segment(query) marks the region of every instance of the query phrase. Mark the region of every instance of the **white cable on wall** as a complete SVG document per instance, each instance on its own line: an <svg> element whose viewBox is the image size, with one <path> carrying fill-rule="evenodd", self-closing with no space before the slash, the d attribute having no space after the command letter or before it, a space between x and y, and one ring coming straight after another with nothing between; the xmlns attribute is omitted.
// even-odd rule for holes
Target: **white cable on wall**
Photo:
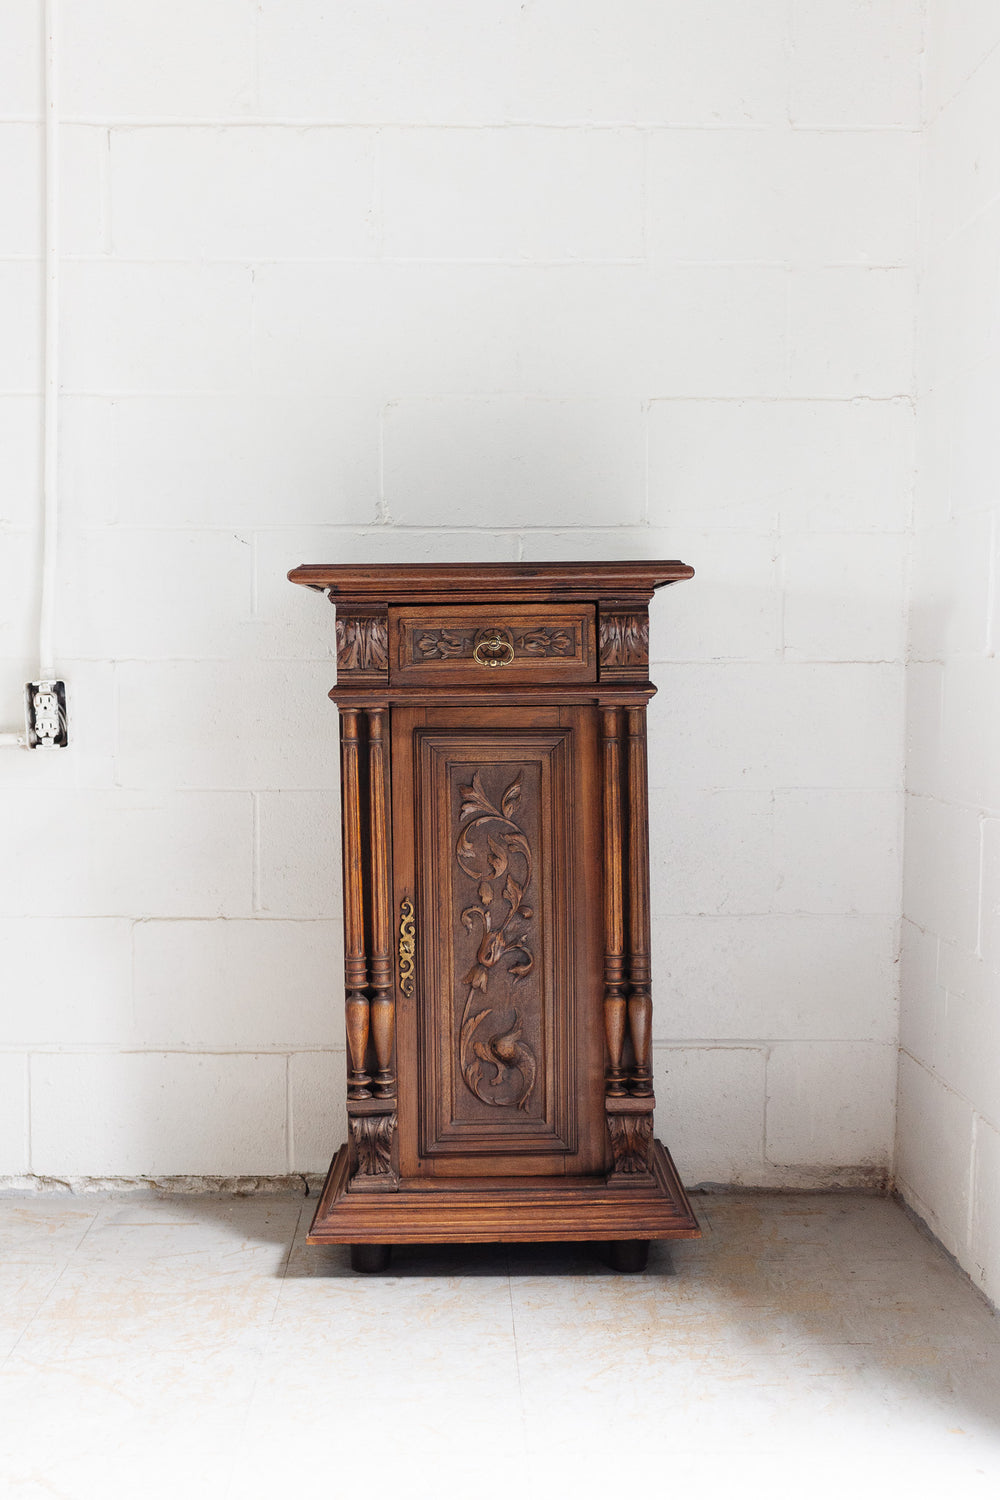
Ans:
<svg viewBox="0 0 1000 1500"><path fill-rule="evenodd" d="M45 98L44 141L45 200L44 255L44 351L42 515L42 553L38 643L38 677L41 682L55 677L54 646L54 625L57 588L58 514L59 271L59 156L57 0L46 0L44 12L45 40L44 58ZM0 746L24 746L28 740L23 732L1 732Z"/></svg>
<svg viewBox="0 0 1000 1500"><path fill-rule="evenodd" d="M44 434L42 571L39 628L39 678L55 678L54 627L57 575L58 511L59 275L59 170L58 59L57 40L58 0L46 0L45 11L46 42L45 57L45 286L44 312L45 328L43 429Z"/></svg>

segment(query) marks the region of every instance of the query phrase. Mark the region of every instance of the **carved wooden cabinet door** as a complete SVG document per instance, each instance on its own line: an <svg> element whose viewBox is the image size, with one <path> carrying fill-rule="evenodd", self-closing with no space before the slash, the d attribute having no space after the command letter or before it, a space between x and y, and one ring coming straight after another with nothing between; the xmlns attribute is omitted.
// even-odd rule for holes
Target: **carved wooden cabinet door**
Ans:
<svg viewBox="0 0 1000 1500"><path fill-rule="evenodd" d="M600 868L597 719L587 707L487 709L416 707L395 709L393 721L394 892L397 910L412 904L415 945L413 978L398 998L400 1170L404 1177L518 1177L602 1171L605 1161L600 893L595 877Z"/></svg>

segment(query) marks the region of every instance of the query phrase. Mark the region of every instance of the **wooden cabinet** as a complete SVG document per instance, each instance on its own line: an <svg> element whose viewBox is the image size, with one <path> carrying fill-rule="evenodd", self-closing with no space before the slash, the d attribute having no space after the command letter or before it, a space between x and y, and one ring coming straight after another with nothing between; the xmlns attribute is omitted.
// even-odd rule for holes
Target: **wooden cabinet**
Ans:
<svg viewBox="0 0 1000 1500"><path fill-rule="evenodd" d="M648 604L656 587L692 576L678 561L595 564L302 566L289 575L335 602L341 739L349 1138L335 1156L309 1235L311 1243L350 1243L357 1267L378 1269L395 1242L589 1239L610 1242L613 1264L638 1268L650 1238L694 1237L698 1227L666 1150L652 1135L650 938L645 710L654 689L648 681Z"/></svg>

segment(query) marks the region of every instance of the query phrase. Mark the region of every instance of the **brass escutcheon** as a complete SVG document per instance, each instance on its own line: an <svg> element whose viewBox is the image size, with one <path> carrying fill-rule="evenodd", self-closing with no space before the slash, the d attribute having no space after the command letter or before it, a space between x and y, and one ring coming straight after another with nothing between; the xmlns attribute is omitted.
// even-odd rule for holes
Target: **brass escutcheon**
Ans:
<svg viewBox="0 0 1000 1500"><path fill-rule="evenodd" d="M413 903L405 897L400 906L399 945L399 980L401 992L408 998L412 996L414 987L415 951L414 910Z"/></svg>
<svg viewBox="0 0 1000 1500"><path fill-rule="evenodd" d="M509 631L502 627L493 626L481 631L477 637L473 652L473 659L480 665L493 669L511 664L515 655L513 643Z"/></svg>

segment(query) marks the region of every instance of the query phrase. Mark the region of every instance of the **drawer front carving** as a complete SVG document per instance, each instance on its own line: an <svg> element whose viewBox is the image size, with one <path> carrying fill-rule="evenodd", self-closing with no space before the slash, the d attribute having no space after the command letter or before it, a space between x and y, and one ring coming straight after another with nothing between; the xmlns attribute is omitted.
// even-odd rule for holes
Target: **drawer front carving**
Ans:
<svg viewBox="0 0 1000 1500"><path fill-rule="evenodd" d="M504 683L514 685L535 682L596 681L595 609L588 605L537 607L499 604L494 608L475 606L442 606L430 609L389 608L390 680L395 684Z"/></svg>

